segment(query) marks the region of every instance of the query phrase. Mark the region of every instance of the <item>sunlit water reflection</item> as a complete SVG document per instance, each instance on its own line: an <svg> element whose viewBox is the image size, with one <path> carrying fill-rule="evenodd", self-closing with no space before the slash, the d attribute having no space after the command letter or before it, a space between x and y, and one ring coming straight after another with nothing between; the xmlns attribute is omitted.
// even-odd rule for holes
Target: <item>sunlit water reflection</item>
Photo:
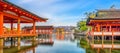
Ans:
<svg viewBox="0 0 120 53"><path fill-rule="evenodd" d="M35 53L85 53L85 50L83 48L79 47L77 43L79 42L79 40L77 41L78 40L74 41L69 40L73 38L70 38L74 36L70 35L65 35L64 40L59 40L55 39L55 36L53 36L54 38L53 37L54 41L53 39L54 43L53 45L38 45L35 49ZM27 53L34 53L32 51L28 51Z"/></svg>
<svg viewBox="0 0 120 53"><path fill-rule="evenodd" d="M76 40L74 39L72 34L69 34L65 35L60 35L59 37L59 34L57 38L57 35L53 35L52 38L54 43L52 44L45 44L47 45L41 44L43 45L38 44L36 48L35 46L35 51L33 52L33 50L28 50L22 53L86 53L84 52L86 51L82 48L81 48L79 43L77 43L81 40ZM30 43L25 43L25 41L22 41L21 44L21 46L27 46L32 44ZM10 45L10 43L8 44L7 42L7 45ZM60 37L60 36L64 36L65 37Z"/></svg>

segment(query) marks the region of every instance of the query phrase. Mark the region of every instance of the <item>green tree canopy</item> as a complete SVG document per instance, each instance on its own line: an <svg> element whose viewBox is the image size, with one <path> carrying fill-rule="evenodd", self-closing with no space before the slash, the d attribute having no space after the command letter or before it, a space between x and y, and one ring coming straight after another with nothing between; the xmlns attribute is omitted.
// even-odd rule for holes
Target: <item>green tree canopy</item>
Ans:
<svg viewBox="0 0 120 53"><path fill-rule="evenodd" d="M82 32L87 30L88 29L86 25L86 21L79 21L77 24L78 30Z"/></svg>

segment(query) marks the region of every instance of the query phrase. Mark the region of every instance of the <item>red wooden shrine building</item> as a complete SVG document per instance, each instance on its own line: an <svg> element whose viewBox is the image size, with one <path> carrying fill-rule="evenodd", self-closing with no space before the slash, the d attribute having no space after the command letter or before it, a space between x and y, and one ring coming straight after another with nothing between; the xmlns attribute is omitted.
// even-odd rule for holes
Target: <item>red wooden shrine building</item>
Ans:
<svg viewBox="0 0 120 53"><path fill-rule="evenodd" d="M36 26L35 22L46 22L47 19L40 17L24 9L13 4L9 2L4 0L0 0L0 37L11 37L26 36L30 36L37 35L35 31L36 31L36 29L35 24ZM29 23L33 24L32 31L33 29L33 33L26 33L20 29L21 27L21 23L25 23L25 24ZM3 27L4 29L4 24L6 23L11 25L11 31L10 32L8 32L4 31ZM13 29L13 26L16 22L17 26L17 31L15 32L12 31Z"/></svg>
<svg viewBox="0 0 120 53"><path fill-rule="evenodd" d="M119 49L120 47L120 9L110 8L112 9L106 9L98 10L94 18L88 18L87 21L87 25L90 26L91 26L90 34L89 35L89 39L90 43L93 48L108 48Z"/></svg>

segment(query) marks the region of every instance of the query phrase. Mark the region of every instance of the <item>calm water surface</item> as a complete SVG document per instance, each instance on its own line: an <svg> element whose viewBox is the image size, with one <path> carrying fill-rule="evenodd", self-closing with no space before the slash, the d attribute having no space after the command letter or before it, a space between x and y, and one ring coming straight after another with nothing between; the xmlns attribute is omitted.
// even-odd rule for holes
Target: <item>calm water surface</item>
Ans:
<svg viewBox="0 0 120 53"><path fill-rule="evenodd" d="M85 53L85 50L79 46L77 45L77 42L80 42L76 40L76 41L71 41L69 40L70 36L68 37L68 35L67 36L65 36L65 39L67 39L67 40L57 40L55 39L53 40L54 41L54 44L50 46L50 45L39 45L35 48L35 53ZM33 53L32 49L31 51L27 51L27 53ZM67 38L68 37L68 38Z"/></svg>
<svg viewBox="0 0 120 53"><path fill-rule="evenodd" d="M76 42L64 41L55 40L54 45L52 46L47 46L43 45L45 46L40 45L37 47L36 48L36 53L85 53L84 49L77 47L77 43Z"/></svg>
<svg viewBox="0 0 120 53"><path fill-rule="evenodd" d="M85 53L85 50L83 48L80 47L80 43L79 42L80 40L76 40L73 38L74 36L69 34L68 35L58 35L58 37L56 37L57 35L54 35L52 37L54 43L50 45L41 45L39 44L36 47L34 47L32 49L29 50L28 48L27 51L23 51L22 53ZM31 43L25 43L25 41L21 41L21 46L28 46L28 45L31 45ZM10 45L9 41L8 43L6 43L6 45ZM62 36L60 37L60 36ZM63 37L64 36L64 37ZM62 37L62 38L61 37ZM60 38L60 39L59 39Z"/></svg>

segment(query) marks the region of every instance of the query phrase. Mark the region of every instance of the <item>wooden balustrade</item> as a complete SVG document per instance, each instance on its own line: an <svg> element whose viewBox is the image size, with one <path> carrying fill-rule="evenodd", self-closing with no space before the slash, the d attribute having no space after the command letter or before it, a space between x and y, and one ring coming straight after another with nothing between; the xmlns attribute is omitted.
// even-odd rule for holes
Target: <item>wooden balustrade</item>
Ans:
<svg viewBox="0 0 120 53"><path fill-rule="evenodd" d="M20 33L19 35L17 31L4 31L4 35L3 33L4 36L2 37L11 37L24 36L36 36L37 34L38 33L34 34L32 32L28 31L20 31Z"/></svg>
<svg viewBox="0 0 120 53"><path fill-rule="evenodd" d="M90 32L90 35L99 36L103 35L102 34L102 32ZM103 34L107 36L108 35L112 35L112 32L103 32ZM113 32L113 35L118 36L120 36L120 32Z"/></svg>

